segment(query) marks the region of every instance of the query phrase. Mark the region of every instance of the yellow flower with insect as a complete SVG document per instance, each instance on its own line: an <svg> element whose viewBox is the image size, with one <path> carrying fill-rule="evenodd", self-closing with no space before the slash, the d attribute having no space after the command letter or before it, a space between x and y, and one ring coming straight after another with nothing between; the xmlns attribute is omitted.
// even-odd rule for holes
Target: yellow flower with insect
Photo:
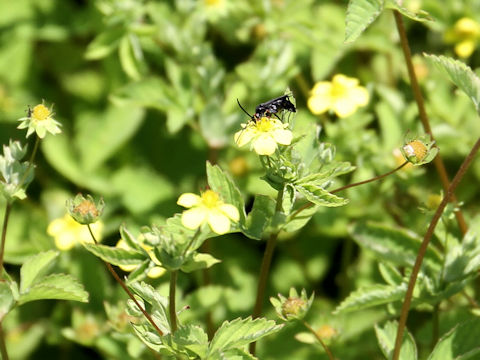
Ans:
<svg viewBox="0 0 480 360"><path fill-rule="evenodd" d="M47 232L50 235L54 238L55 244L58 249L63 251L67 251L74 247L77 243L81 242L94 243L87 227L76 222L69 214L65 214L62 218L58 218L54 220L48 225ZM90 226L95 237L99 242L101 239L101 233L103 229L103 223L99 221L90 225Z"/></svg>
<svg viewBox="0 0 480 360"><path fill-rule="evenodd" d="M267 117L263 117L256 121L250 121L246 124L242 124L242 130L238 131L234 136L234 140L237 145L241 147L251 142L251 146L257 154L270 156L276 151L278 144L283 145L290 145L293 137L292 133L288 128L288 123L283 123L278 119Z"/></svg>
<svg viewBox="0 0 480 360"><path fill-rule="evenodd" d="M351 78L341 74L336 74L331 81L322 81L315 84L307 101L307 105L311 112L317 115L324 113L328 111L333 111L338 117L343 118L352 115L360 107L368 105L369 99L369 94L366 88L359 85L359 79Z"/></svg>
<svg viewBox="0 0 480 360"><path fill-rule="evenodd" d="M467 17L463 17L457 21L453 27L445 33L445 40L446 42L455 44L454 50L457 55L462 58L468 58L475 50L477 46L480 39L480 24L476 21L472 19Z"/></svg>
<svg viewBox="0 0 480 360"><path fill-rule="evenodd" d="M145 249L153 262L156 264L148 270L147 275L148 277L153 279L161 277L166 271L166 269L162 267L160 261L156 257L151 246L149 246L141 242L140 246ZM118 265L123 271L128 272L134 271L139 265ZM126 242L122 238L117 242L116 247L121 249L130 250L130 248Z"/></svg>
<svg viewBox="0 0 480 360"><path fill-rule="evenodd" d="M181 220L183 225L188 228L193 230L197 229L205 223L208 223L212 231L218 234L226 234L230 229L231 221L238 222L240 218L238 209L233 205L224 203L219 194L212 190L207 190L199 195L201 196L191 193L185 193L180 196L177 202L177 204L187 208L182 214Z"/></svg>
<svg viewBox="0 0 480 360"><path fill-rule="evenodd" d="M48 108L42 103L37 105L32 109L28 108L28 116L20 119L21 123L18 127L20 129L28 128L26 137L30 136L31 134L35 132L39 138L43 138L46 136L47 132L53 135L61 133L60 126L62 125L53 118L54 113L52 111L52 107Z"/></svg>

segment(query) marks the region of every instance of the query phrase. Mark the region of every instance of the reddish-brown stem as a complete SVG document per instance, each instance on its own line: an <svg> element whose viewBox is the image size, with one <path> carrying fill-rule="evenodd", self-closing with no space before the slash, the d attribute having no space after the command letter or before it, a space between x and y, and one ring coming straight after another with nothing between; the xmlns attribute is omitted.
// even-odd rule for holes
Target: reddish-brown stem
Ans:
<svg viewBox="0 0 480 360"><path fill-rule="evenodd" d="M459 184L468 168L473 160L475 155L480 147L480 139L478 139L465 159L462 164L447 190L443 199L436 211L425 234L424 238L420 246L410 277L409 282L402 307L397 332L397 334L393 356L392 360L398 360L400 354L400 350L409 310L412 298L414 288L419 271L429 243L435 228L447 204L451 199L455 190Z"/></svg>
<svg viewBox="0 0 480 360"><path fill-rule="evenodd" d="M128 288L124 282L118 275L113 268L107 261L103 261L106 266L108 270L114 278L119 284L142 313L145 317L155 329L160 336L163 336L163 333L156 324L153 319L140 304L136 299L133 294ZM93 233L89 224L87 224L88 229L93 240L95 244L99 244L98 243Z"/></svg>
<svg viewBox="0 0 480 360"><path fill-rule="evenodd" d="M303 323L306 328L311 332L320 343L325 351L329 359L330 360L335 360L335 359L332 353L325 343L324 343L322 339L314 329L304 320L303 319Z"/></svg>
<svg viewBox="0 0 480 360"><path fill-rule="evenodd" d="M434 137L429 122L425 107L422 93L415 73L410 49L407 36L404 25L402 16L398 11L394 10L393 12L405 60L407 66L410 83L415 100L417 104L420 119L425 132L429 134L434 141ZM433 162L440 179L442 186L445 192L449 187L450 183L444 163L440 154L437 154ZM455 214L458 225L463 234L467 233L468 228L462 213L460 210L456 210ZM451 198L451 202L458 203L454 193Z"/></svg>

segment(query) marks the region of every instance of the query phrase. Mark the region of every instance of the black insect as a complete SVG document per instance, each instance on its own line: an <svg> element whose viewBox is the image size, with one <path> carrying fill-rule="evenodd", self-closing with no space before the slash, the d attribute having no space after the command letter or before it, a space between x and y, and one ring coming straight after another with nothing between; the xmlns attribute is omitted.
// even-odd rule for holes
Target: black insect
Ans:
<svg viewBox="0 0 480 360"><path fill-rule="evenodd" d="M237 102L240 107L253 121L257 121L263 117L270 117L272 114L278 118L277 112L278 113L284 110L292 112L296 112L296 108L294 104L289 99L290 95L284 95L279 97L260 104L256 107L255 114L252 116L245 110L237 99Z"/></svg>

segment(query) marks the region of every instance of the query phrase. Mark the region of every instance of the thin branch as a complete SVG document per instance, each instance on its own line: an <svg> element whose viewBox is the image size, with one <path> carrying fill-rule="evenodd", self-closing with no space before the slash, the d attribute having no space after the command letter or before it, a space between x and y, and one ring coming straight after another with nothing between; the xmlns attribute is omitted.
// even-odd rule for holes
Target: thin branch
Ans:
<svg viewBox="0 0 480 360"><path fill-rule="evenodd" d="M332 353L328 347L323 341L322 339L312 327L304 320L303 319L303 323L306 328L311 332L320 343L325 351L327 355L330 360L335 360L335 359Z"/></svg>
<svg viewBox="0 0 480 360"><path fill-rule="evenodd" d="M400 354L400 350L404 332L411 302L414 288L419 271L435 228L447 204L451 199L456 189L474 158L480 146L480 137L474 145L462 164L447 190L443 199L436 211L433 217L418 251L417 257L411 273L407 290L405 296L401 311L395 344L394 352L392 360L398 360Z"/></svg>
<svg viewBox="0 0 480 360"><path fill-rule="evenodd" d="M411 86L415 100L417 104L420 119L425 132L429 134L434 141L434 137L429 122L425 107L422 93L415 73L410 49L407 36L404 25L402 16L396 9L393 12L400 39L401 45L406 63ZM450 184L447 172L444 163L440 154L438 154L433 161L443 187L444 191L448 189ZM468 228L462 213L460 210L456 210L455 214L459 228L464 235L467 232ZM457 199L453 193L450 201L457 204Z"/></svg>
<svg viewBox="0 0 480 360"><path fill-rule="evenodd" d="M115 279L120 285L130 298L136 305L146 318L151 324L155 329L160 336L164 335L163 333L156 324L152 318L140 304L134 296L133 294L123 281L118 275L113 268L109 262L103 261L109 271ZM93 240L95 244L99 244L98 243L93 233L89 224L87 224L88 229Z"/></svg>

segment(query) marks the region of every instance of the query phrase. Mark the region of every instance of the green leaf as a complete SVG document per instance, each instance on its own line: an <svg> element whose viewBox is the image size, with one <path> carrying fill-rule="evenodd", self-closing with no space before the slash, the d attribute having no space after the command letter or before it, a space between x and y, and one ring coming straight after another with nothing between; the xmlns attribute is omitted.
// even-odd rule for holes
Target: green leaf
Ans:
<svg viewBox="0 0 480 360"><path fill-rule="evenodd" d="M403 299L408 285L404 283L399 286L376 284L363 287L353 292L335 309L334 313L356 311L370 307L385 304Z"/></svg>
<svg viewBox="0 0 480 360"><path fill-rule="evenodd" d="M246 236L253 239L261 240L264 232L269 224L270 220L275 212L275 201L268 196L260 195L255 195L255 197L252 209L249 214L245 225L242 229L242 233Z"/></svg>
<svg viewBox="0 0 480 360"><path fill-rule="evenodd" d="M15 302L14 294L13 293L11 287L6 281L2 281L1 283L0 281L0 323L3 319L9 312L13 307Z"/></svg>
<svg viewBox="0 0 480 360"><path fill-rule="evenodd" d="M225 321L215 334L209 348L209 354L212 354L218 351L225 351L234 348L240 347L256 341L265 336L271 334L280 330L283 325L276 325L274 321L263 318L258 318L254 320L250 317L246 319L236 319L230 322L229 321Z"/></svg>
<svg viewBox="0 0 480 360"><path fill-rule="evenodd" d="M286 215L288 216L290 214L295 201L295 187L291 184L287 183L284 187L282 201L282 212Z"/></svg>
<svg viewBox="0 0 480 360"><path fill-rule="evenodd" d="M188 259L181 267L181 270L188 273L193 271L210 267L217 263L222 261L218 259L209 254L203 253L195 253L192 258Z"/></svg>
<svg viewBox="0 0 480 360"><path fill-rule="evenodd" d="M284 225L282 229L287 232L291 232L296 231L300 229L308 223L313 216L318 210L318 206L314 205L301 211L295 216L288 219L286 224ZM292 216L297 213L295 211L300 209L299 206L292 211Z"/></svg>
<svg viewBox="0 0 480 360"><path fill-rule="evenodd" d="M460 244L457 243L452 246L452 241L449 242L448 250L446 253L445 265L443 273L443 281L448 284L455 281L460 281L470 276L475 276L480 268L480 235L478 232L478 225L476 229L473 225L464 237Z"/></svg>
<svg viewBox="0 0 480 360"><path fill-rule="evenodd" d="M133 80L140 80L142 76L140 69L140 65L135 55L132 42L138 40L135 35L129 34L123 37L120 41L119 50L119 57L122 68L129 77Z"/></svg>
<svg viewBox="0 0 480 360"><path fill-rule="evenodd" d="M208 182L210 188L219 194L225 203L231 204L235 206L238 210L240 214L240 223L244 225L246 216L245 211L244 201L242 196L238 188L228 174L227 174L217 165L212 165L207 161L206 167Z"/></svg>
<svg viewBox="0 0 480 360"><path fill-rule="evenodd" d="M51 250L50 251L42 252L38 254L27 259L20 269L21 282L20 283L20 292L23 293L39 278L46 274L50 264L57 258L60 252Z"/></svg>
<svg viewBox="0 0 480 360"><path fill-rule="evenodd" d="M304 183L300 184L295 184L296 190L300 193L309 201L316 205L330 207L335 207L342 206L348 203L349 200L337 196L330 193L326 190L319 186L312 183Z"/></svg>
<svg viewBox="0 0 480 360"><path fill-rule="evenodd" d="M170 97L171 90L163 78L153 77L153 76L136 82L132 82L117 90L111 97L112 100L120 105L139 106L148 107L165 111L175 105L174 101Z"/></svg>
<svg viewBox="0 0 480 360"><path fill-rule="evenodd" d="M470 67L460 61L448 57L423 54L441 69L448 74L452 82L468 96L474 104L476 110L480 115L480 78L474 73Z"/></svg>
<svg viewBox="0 0 480 360"><path fill-rule="evenodd" d="M19 300L19 304L23 304L27 302L44 299L53 299L68 300L84 302L88 302L88 294L84 289L83 285L75 278L70 275L64 274L54 274L47 276L38 281L25 292L20 294Z"/></svg>
<svg viewBox="0 0 480 360"><path fill-rule="evenodd" d="M472 360L480 358L480 343L478 340L478 334L480 334L480 319L475 318L471 320L458 325L441 338L428 358L428 360Z"/></svg>
<svg viewBox="0 0 480 360"><path fill-rule="evenodd" d="M416 13L413 12L402 6L402 0L387 0L385 4L385 7L391 9L396 10L402 14L403 16L407 17L412 20L420 22L430 22L435 20L430 16L430 14L424 10L420 10Z"/></svg>
<svg viewBox="0 0 480 360"><path fill-rule="evenodd" d="M391 265L387 263L383 263L379 262L378 267L379 265L379 270L384 280L390 285L396 286L401 284L403 280L402 274L394 267Z"/></svg>
<svg viewBox="0 0 480 360"><path fill-rule="evenodd" d="M198 355L203 360L206 356L208 348L208 337L204 330L200 326L192 325L187 325L179 328L175 333L173 339L174 343L187 349L193 352Z"/></svg>
<svg viewBox="0 0 480 360"><path fill-rule="evenodd" d="M126 32L124 28L115 28L113 29L109 29L104 32L99 34L88 46L84 57L88 60L96 60L101 59L105 57L111 53L118 45L120 41Z"/></svg>
<svg viewBox="0 0 480 360"><path fill-rule="evenodd" d="M396 321L387 321L383 327L383 328L375 324L375 331L379 345L385 357L388 359L392 358L394 348L398 324ZM400 351L399 360L416 360L418 357L416 344L414 339L410 332L406 331L404 334Z"/></svg>
<svg viewBox="0 0 480 360"><path fill-rule="evenodd" d="M116 247L113 247L82 242L82 245L90 252L96 256L109 263L115 265L138 265L142 263L148 255L132 250L128 250Z"/></svg>
<svg viewBox="0 0 480 360"><path fill-rule="evenodd" d="M360 246L372 252L378 260L389 262L395 265L407 266L412 267L415 261L421 241L421 238L413 232L405 230L371 222L356 224L350 231L352 237ZM441 266L441 258L438 252L430 246L427 250L424 261L424 264L430 268L434 272L438 271Z"/></svg>
<svg viewBox="0 0 480 360"><path fill-rule="evenodd" d="M346 43L355 41L368 26L380 15L383 10L383 0L350 0L347 8L346 21L345 38L344 42Z"/></svg>

